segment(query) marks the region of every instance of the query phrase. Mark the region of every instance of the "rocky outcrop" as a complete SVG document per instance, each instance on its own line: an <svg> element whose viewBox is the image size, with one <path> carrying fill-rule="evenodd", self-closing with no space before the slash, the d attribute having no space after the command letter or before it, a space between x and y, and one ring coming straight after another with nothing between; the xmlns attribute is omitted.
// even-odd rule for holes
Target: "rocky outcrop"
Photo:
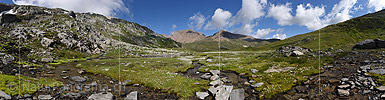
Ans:
<svg viewBox="0 0 385 100"><path fill-rule="evenodd" d="M5 65L11 64L15 59L14 57L8 54L0 53L0 62L1 60L0 65L2 64Z"/></svg>
<svg viewBox="0 0 385 100"><path fill-rule="evenodd" d="M0 91L0 99L2 99L2 98L6 100L8 100L12 99L11 96L2 91Z"/></svg>
<svg viewBox="0 0 385 100"><path fill-rule="evenodd" d="M277 52L282 54L286 57L291 56L301 56L305 54L306 53L308 53L312 51L312 50L307 48L294 46L283 46L276 50Z"/></svg>
<svg viewBox="0 0 385 100"><path fill-rule="evenodd" d="M372 40L374 39L366 39L366 40L358 42L353 48L354 49L374 49L385 48L385 40L376 39Z"/></svg>
<svg viewBox="0 0 385 100"><path fill-rule="evenodd" d="M101 93L93 94L87 98L89 99L87 100L113 100L113 96L114 97L112 93L108 92L106 93Z"/></svg>

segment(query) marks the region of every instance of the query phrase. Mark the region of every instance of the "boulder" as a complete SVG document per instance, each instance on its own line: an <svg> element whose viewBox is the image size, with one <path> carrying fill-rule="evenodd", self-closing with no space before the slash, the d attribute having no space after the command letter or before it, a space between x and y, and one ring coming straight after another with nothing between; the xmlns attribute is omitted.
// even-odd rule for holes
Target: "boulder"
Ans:
<svg viewBox="0 0 385 100"><path fill-rule="evenodd" d="M198 98L204 100L202 99L206 99L204 98L210 95L209 94L208 92L196 92L196 94Z"/></svg>
<svg viewBox="0 0 385 100"><path fill-rule="evenodd" d="M244 100L245 98L245 94L244 96L245 90L243 89L235 89L231 92L230 96L230 100Z"/></svg>
<svg viewBox="0 0 385 100"><path fill-rule="evenodd" d="M224 84L225 83L220 80L216 80L211 82L210 81L209 85L214 86L219 86Z"/></svg>
<svg viewBox="0 0 385 100"><path fill-rule="evenodd" d="M130 92L124 99L125 100L137 100L138 99L137 96L138 92L136 91L132 91L134 92Z"/></svg>
<svg viewBox="0 0 385 100"><path fill-rule="evenodd" d="M372 40L374 39L366 39L366 40L358 42L353 48L354 49L372 49L385 48L385 40L376 39Z"/></svg>
<svg viewBox="0 0 385 100"><path fill-rule="evenodd" d="M12 63L15 59L13 56L3 53L0 53L0 62L1 60L0 64L2 64L7 65Z"/></svg>
<svg viewBox="0 0 385 100"><path fill-rule="evenodd" d="M212 75L219 75L220 74L220 70L210 70L210 73L212 73Z"/></svg>
<svg viewBox="0 0 385 100"><path fill-rule="evenodd" d="M340 96L348 96L350 94L348 90L340 89L337 90Z"/></svg>
<svg viewBox="0 0 385 100"><path fill-rule="evenodd" d="M51 100L53 97L50 95L39 95L38 98L40 100Z"/></svg>
<svg viewBox="0 0 385 100"><path fill-rule="evenodd" d="M293 46L282 46L284 47L280 47L277 51L276 49L277 52L282 54L287 57L290 56L300 56L306 54L304 53L308 53L312 51L311 49L301 47Z"/></svg>
<svg viewBox="0 0 385 100"><path fill-rule="evenodd" d="M384 75L385 73L385 69L373 69L375 70L371 70L368 72L372 73L381 74L379 75Z"/></svg>
<svg viewBox="0 0 385 100"><path fill-rule="evenodd" d="M375 39L373 40L375 41L378 48L385 48L385 40Z"/></svg>
<svg viewBox="0 0 385 100"><path fill-rule="evenodd" d="M228 100L230 96L231 91L232 93L233 86L228 86L224 85L226 86L221 86L218 91L215 95L215 99L218 100Z"/></svg>
<svg viewBox="0 0 385 100"><path fill-rule="evenodd" d="M202 79L210 79L211 76L210 73L206 73L200 76Z"/></svg>
<svg viewBox="0 0 385 100"><path fill-rule="evenodd" d="M382 86L375 88L379 91L384 92L385 90L385 86Z"/></svg>
<svg viewBox="0 0 385 100"><path fill-rule="evenodd" d="M296 50L297 51L293 51L291 54L291 56L301 56L305 54L301 52Z"/></svg>
<svg viewBox="0 0 385 100"><path fill-rule="evenodd" d="M0 98L4 98L4 99L8 100L12 99L11 96L2 91L0 91Z"/></svg>
<svg viewBox="0 0 385 100"><path fill-rule="evenodd" d="M113 100L113 94L109 92L105 93L101 93L93 94L87 98L89 99L87 100Z"/></svg>
<svg viewBox="0 0 385 100"><path fill-rule="evenodd" d="M12 14L2 14L0 17L0 24L7 23L13 23L16 22L14 23L19 22L21 21L16 15Z"/></svg>
<svg viewBox="0 0 385 100"><path fill-rule="evenodd" d="M217 80L221 78L217 75L212 75L214 76L210 77L210 80L214 81L212 80Z"/></svg>

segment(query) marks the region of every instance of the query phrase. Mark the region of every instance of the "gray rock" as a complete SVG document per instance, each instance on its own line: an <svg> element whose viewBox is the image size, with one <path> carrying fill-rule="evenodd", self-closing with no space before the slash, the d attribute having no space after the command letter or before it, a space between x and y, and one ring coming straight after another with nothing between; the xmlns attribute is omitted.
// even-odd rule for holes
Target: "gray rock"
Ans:
<svg viewBox="0 0 385 100"><path fill-rule="evenodd" d="M221 78L217 75L212 75L214 76L210 77L210 80L213 80L211 81L215 80L219 80Z"/></svg>
<svg viewBox="0 0 385 100"><path fill-rule="evenodd" d="M68 93L65 95L63 96L69 98L73 99L77 99L81 97L81 94L79 93Z"/></svg>
<svg viewBox="0 0 385 100"><path fill-rule="evenodd" d="M44 37L41 41L42 46L48 47L51 46L51 45L54 41L51 39L47 39L49 38Z"/></svg>
<svg viewBox="0 0 385 100"><path fill-rule="evenodd" d="M218 92L219 88L218 87L210 86L209 90L208 88L209 92L211 92L212 94L216 94Z"/></svg>
<svg viewBox="0 0 385 100"><path fill-rule="evenodd" d="M250 69L250 71L254 74L260 71L255 69Z"/></svg>
<svg viewBox="0 0 385 100"><path fill-rule="evenodd" d="M42 62L50 63L54 61L54 59L52 58L42 58L41 61Z"/></svg>
<svg viewBox="0 0 385 100"><path fill-rule="evenodd" d="M15 59L13 56L3 53L0 53L0 57L1 63L0 64L2 64L7 65L12 63Z"/></svg>
<svg viewBox="0 0 385 100"><path fill-rule="evenodd" d="M212 73L212 75L219 75L220 74L220 70L210 70L210 73Z"/></svg>
<svg viewBox="0 0 385 100"><path fill-rule="evenodd" d="M363 94L367 94L371 92L371 90L365 90L364 89Z"/></svg>
<svg viewBox="0 0 385 100"><path fill-rule="evenodd" d="M339 85L338 88L346 89L347 88L351 86L348 84L344 84L346 85Z"/></svg>
<svg viewBox="0 0 385 100"><path fill-rule="evenodd" d="M378 48L385 48L385 40L375 39L373 40L375 41Z"/></svg>
<svg viewBox="0 0 385 100"><path fill-rule="evenodd" d="M125 81L121 83L121 85L125 85L131 82L131 80L125 80Z"/></svg>
<svg viewBox="0 0 385 100"><path fill-rule="evenodd" d="M291 55L292 56L301 56L305 54L299 51L293 51Z"/></svg>
<svg viewBox="0 0 385 100"><path fill-rule="evenodd" d="M196 94L199 99L203 99L208 96L209 96L209 93L207 92L196 92Z"/></svg>
<svg viewBox="0 0 385 100"><path fill-rule="evenodd" d="M366 39L366 40L358 42L353 48L354 49L376 49L377 47L375 41L372 39Z"/></svg>
<svg viewBox="0 0 385 100"><path fill-rule="evenodd" d="M350 94L348 90L340 89L337 90L340 96L348 96Z"/></svg>
<svg viewBox="0 0 385 100"><path fill-rule="evenodd" d="M11 96L2 91L0 91L0 98L3 98L7 100L12 99Z"/></svg>
<svg viewBox="0 0 385 100"><path fill-rule="evenodd" d="M372 73L381 74L379 75L384 75L385 73L385 69L373 69L375 70L371 70L368 72Z"/></svg>
<svg viewBox="0 0 385 100"><path fill-rule="evenodd" d="M39 95L38 98L40 100L49 100L53 98L51 95Z"/></svg>
<svg viewBox="0 0 385 100"><path fill-rule="evenodd" d="M375 88L379 91L384 92L385 90L385 86L382 86Z"/></svg>
<svg viewBox="0 0 385 100"><path fill-rule="evenodd" d="M210 79L211 76L210 73L206 73L201 76L199 76L203 79Z"/></svg>
<svg viewBox="0 0 385 100"><path fill-rule="evenodd" d="M134 92L130 92L124 99L125 100L137 100L138 99L137 96L138 92L136 91L132 91Z"/></svg>
<svg viewBox="0 0 385 100"><path fill-rule="evenodd" d="M113 100L113 94L109 92L105 93L101 93L93 94L87 98L90 100Z"/></svg>
<svg viewBox="0 0 385 100"><path fill-rule="evenodd" d="M265 83L262 82L258 83L257 83L250 85L255 88L255 87L259 87L263 85Z"/></svg>
<svg viewBox="0 0 385 100"><path fill-rule="evenodd" d="M287 57L288 56L300 56L306 54L304 53L308 53L312 51L311 49L305 48L294 46L284 46L282 47L281 47L277 50L276 51L282 54Z"/></svg>
<svg viewBox="0 0 385 100"><path fill-rule="evenodd" d="M224 84L225 83L220 80L216 80L211 82L210 81L209 85L214 86L219 86Z"/></svg>
<svg viewBox="0 0 385 100"><path fill-rule="evenodd" d="M347 78L342 78L341 81L346 82L350 80Z"/></svg>
<svg viewBox="0 0 385 100"><path fill-rule="evenodd" d="M70 78L72 79L71 80L75 81L76 82L82 82L86 81L86 78L79 76L74 76Z"/></svg>
<svg viewBox="0 0 385 100"><path fill-rule="evenodd" d="M245 90L243 88L241 89L235 89L231 92L230 96L230 100L244 100L245 99L245 95L244 94Z"/></svg>
<svg viewBox="0 0 385 100"><path fill-rule="evenodd" d="M230 96L230 94L233 88L233 86L221 86L218 91L215 95L215 99L218 100L228 100Z"/></svg>

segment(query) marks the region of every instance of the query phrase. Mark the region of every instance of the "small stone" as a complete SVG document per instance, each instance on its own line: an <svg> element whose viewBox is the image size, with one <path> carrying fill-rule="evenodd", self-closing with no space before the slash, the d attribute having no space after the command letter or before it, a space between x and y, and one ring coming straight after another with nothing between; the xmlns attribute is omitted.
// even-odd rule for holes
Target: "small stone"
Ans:
<svg viewBox="0 0 385 100"><path fill-rule="evenodd" d="M367 94L371 92L371 90L365 90L364 89L363 94Z"/></svg>
<svg viewBox="0 0 385 100"><path fill-rule="evenodd" d="M241 73L238 75L242 76L246 75L246 73Z"/></svg>
<svg viewBox="0 0 385 100"><path fill-rule="evenodd" d="M71 80L75 81L76 82L82 82L86 81L86 78L79 76L74 76L70 78L72 79Z"/></svg>
<svg viewBox="0 0 385 100"><path fill-rule="evenodd" d="M211 76L210 73L206 73L201 76L199 76L203 79L210 79Z"/></svg>
<svg viewBox="0 0 385 100"><path fill-rule="evenodd" d="M250 69L250 71L254 74L260 71L256 69Z"/></svg>
<svg viewBox="0 0 385 100"><path fill-rule="evenodd" d="M210 81L209 85L214 86L219 86L225 84L220 80L216 80L211 82Z"/></svg>
<svg viewBox="0 0 385 100"><path fill-rule="evenodd" d="M348 96L349 95L349 91L347 90L339 89L337 90L341 97L342 96Z"/></svg>
<svg viewBox="0 0 385 100"><path fill-rule="evenodd" d="M244 85L250 85L250 83L248 82L244 82Z"/></svg>
<svg viewBox="0 0 385 100"><path fill-rule="evenodd" d="M79 70L78 73L81 74L85 73L85 71L83 70Z"/></svg>
<svg viewBox="0 0 385 100"><path fill-rule="evenodd" d="M347 78L342 78L341 81L346 82L350 80Z"/></svg>
<svg viewBox="0 0 385 100"><path fill-rule="evenodd" d="M210 80L213 80L211 81L215 80L219 80L220 77L217 75L213 75L215 76L210 77Z"/></svg>
<svg viewBox="0 0 385 100"><path fill-rule="evenodd" d="M87 98L90 100L113 100L113 94L109 92L105 93L101 93L93 94Z"/></svg>
<svg viewBox="0 0 385 100"><path fill-rule="evenodd" d="M53 58L43 58L42 57L41 62L50 63L54 61Z"/></svg>
<svg viewBox="0 0 385 100"><path fill-rule="evenodd" d="M265 83L261 82L260 83L256 83L252 85L251 86L255 88L255 87L259 87L263 85Z"/></svg>
<svg viewBox="0 0 385 100"><path fill-rule="evenodd" d="M344 84L346 85L339 85L338 88L346 89L347 88L351 86L348 84Z"/></svg>
<svg viewBox="0 0 385 100"><path fill-rule="evenodd" d="M385 86L381 86L375 89L379 90L380 92L384 92L385 90Z"/></svg>
<svg viewBox="0 0 385 100"><path fill-rule="evenodd" d="M50 95L39 95L38 98L40 100L48 100L52 99L52 96Z"/></svg>
<svg viewBox="0 0 385 100"><path fill-rule="evenodd" d="M136 91L132 91L134 92L130 92L124 99L125 100L137 100L138 99L137 96L138 92Z"/></svg>
<svg viewBox="0 0 385 100"><path fill-rule="evenodd" d="M209 96L209 93L207 92L196 92L197 97L200 99L205 99L205 97Z"/></svg>

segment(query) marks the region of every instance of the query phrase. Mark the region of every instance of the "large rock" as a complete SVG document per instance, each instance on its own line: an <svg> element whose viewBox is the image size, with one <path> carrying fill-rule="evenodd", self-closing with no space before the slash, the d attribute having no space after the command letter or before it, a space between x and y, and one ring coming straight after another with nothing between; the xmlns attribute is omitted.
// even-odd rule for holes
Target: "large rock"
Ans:
<svg viewBox="0 0 385 100"><path fill-rule="evenodd" d="M212 75L219 75L220 74L220 70L210 70L210 73L212 73Z"/></svg>
<svg viewBox="0 0 385 100"><path fill-rule="evenodd" d="M256 69L250 69L250 71L254 74L260 71Z"/></svg>
<svg viewBox="0 0 385 100"><path fill-rule="evenodd" d="M231 92L233 88L233 86L229 86L223 85L225 86L220 86L220 87L218 91L217 93L216 91L215 98L217 100L228 100Z"/></svg>
<svg viewBox="0 0 385 100"><path fill-rule="evenodd" d="M379 91L384 92L385 90L385 86L382 86L375 88Z"/></svg>
<svg viewBox="0 0 385 100"><path fill-rule="evenodd" d="M8 100L12 99L11 96L2 91L0 91L0 98L4 98L4 99Z"/></svg>
<svg viewBox="0 0 385 100"><path fill-rule="evenodd" d="M109 92L105 93L101 93L93 94L87 98L90 100L113 100L113 94Z"/></svg>
<svg viewBox="0 0 385 100"><path fill-rule="evenodd" d="M348 90L340 89L338 89L338 92L340 96L348 96L350 94Z"/></svg>
<svg viewBox="0 0 385 100"><path fill-rule="evenodd" d="M376 39L372 40L374 39L366 39L366 40L358 42L353 48L354 49L372 49L385 48L385 42L384 40Z"/></svg>
<svg viewBox="0 0 385 100"><path fill-rule="evenodd" d="M230 100L244 100L245 99L245 95L244 94L245 90L243 89L235 89L231 92L230 96Z"/></svg>
<svg viewBox="0 0 385 100"><path fill-rule="evenodd" d="M225 83L220 80L216 80L211 82L210 81L209 85L214 86L219 86L224 84Z"/></svg>
<svg viewBox="0 0 385 100"><path fill-rule="evenodd" d="M0 62L1 60L0 64L2 64L7 65L12 63L15 59L13 56L7 54L1 53L0 54Z"/></svg>
<svg viewBox="0 0 385 100"><path fill-rule="evenodd" d="M276 51L282 54L287 57L288 56L298 56L305 55L303 54L313 51L310 49L301 47L293 46L285 46L281 47L277 50Z"/></svg>
<svg viewBox="0 0 385 100"><path fill-rule="evenodd" d="M250 86L255 87L259 87L263 85L265 83L261 82L260 83L256 83Z"/></svg>
<svg viewBox="0 0 385 100"><path fill-rule="evenodd" d="M206 73L200 76L202 79L210 79L211 77L210 73Z"/></svg>
<svg viewBox="0 0 385 100"><path fill-rule="evenodd" d="M138 99L137 96L138 92L136 91L132 91L134 92L130 92L124 99L125 100L137 100Z"/></svg>
<svg viewBox="0 0 385 100"><path fill-rule="evenodd" d="M384 75L385 73L385 69L373 69L375 70L371 70L368 72L372 73L381 74L379 75Z"/></svg>
<svg viewBox="0 0 385 100"><path fill-rule="evenodd" d="M196 92L197 97L200 99L205 99L205 97L209 96L209 93L207 92Z"/></svg>
<svg viewBox="0 0 385 100"><path fill-rule="evenodd" d="M50 63L54 61L54 59L52 58L42 58L41 61L42 62Z"/></svg>

